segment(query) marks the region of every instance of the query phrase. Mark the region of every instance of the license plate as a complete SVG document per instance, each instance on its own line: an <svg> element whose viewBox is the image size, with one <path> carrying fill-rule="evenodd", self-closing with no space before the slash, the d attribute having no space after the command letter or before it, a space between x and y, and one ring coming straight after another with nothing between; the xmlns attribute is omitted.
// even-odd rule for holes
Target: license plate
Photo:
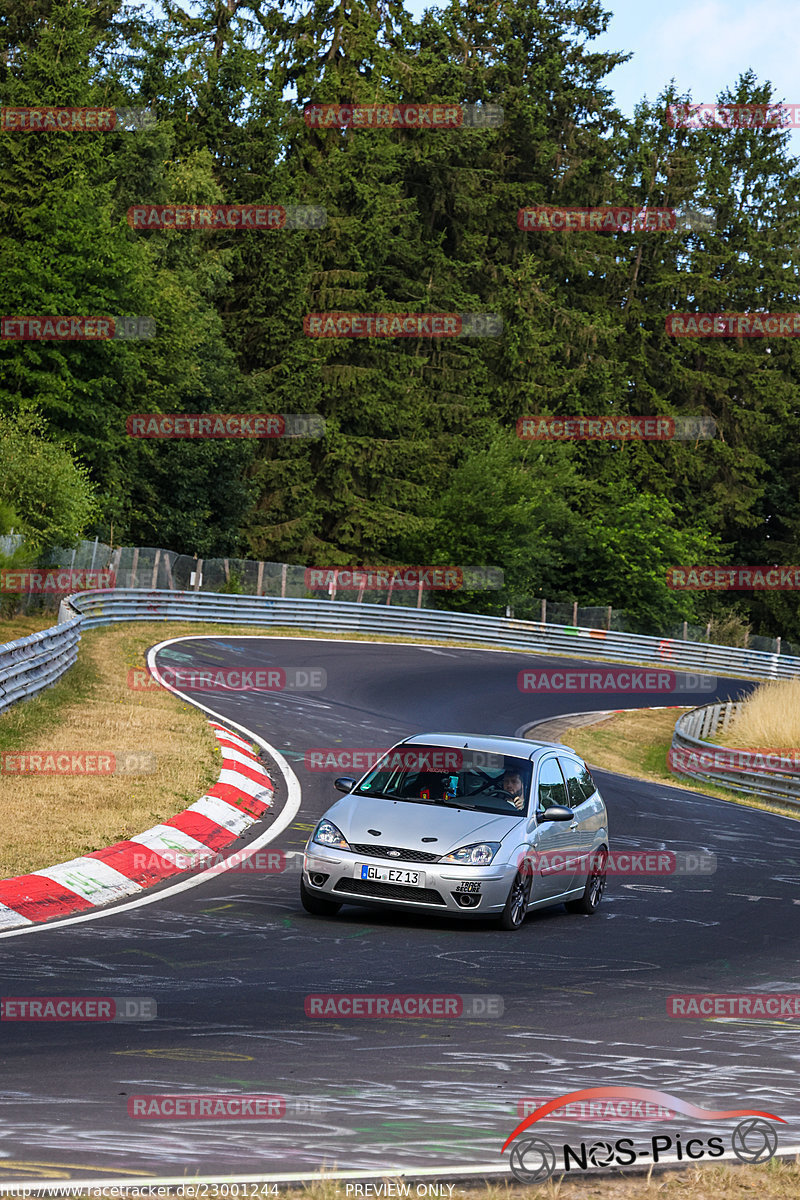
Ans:
<svg viewBox="0 0 800 1200"><path fill-rule="evenodd" d="M399 868L393 868L363 864L358 864L355 871L356 877L366 880L372 880L411 886L425 887L425 877L423 872Z"/></svg>

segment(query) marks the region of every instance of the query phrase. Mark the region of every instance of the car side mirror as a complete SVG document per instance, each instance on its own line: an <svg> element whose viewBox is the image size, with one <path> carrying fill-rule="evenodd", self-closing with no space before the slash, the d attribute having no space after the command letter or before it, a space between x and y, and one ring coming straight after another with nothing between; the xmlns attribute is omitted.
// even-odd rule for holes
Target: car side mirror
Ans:
<svg viewBox="0 0 800 1200"><path fill-rule="evenodd" d="M548 821L571 821L574 817L573 810L565 806L557 805L553 805L546 809L537 809L536 815L539 822Z"/></svg>
<svg viewBox="0 0 800 1200"><path fill-rule="evenodd" d="M345 793L350 793L355 786L356 780L352 777L343 776L335 779L333 786L339 791Z"/></svg>

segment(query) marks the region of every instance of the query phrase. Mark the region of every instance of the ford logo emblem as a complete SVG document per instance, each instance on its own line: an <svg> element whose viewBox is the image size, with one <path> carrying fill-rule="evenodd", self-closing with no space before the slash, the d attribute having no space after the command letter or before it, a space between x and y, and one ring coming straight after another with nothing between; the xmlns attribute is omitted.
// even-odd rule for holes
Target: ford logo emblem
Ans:
<svg viewBox="0 0 800 1200"><path fill-rule="evenodd" d="M392 849L387 851L387 856L390 857L396 858L400 857L400 851Z"/></svg>

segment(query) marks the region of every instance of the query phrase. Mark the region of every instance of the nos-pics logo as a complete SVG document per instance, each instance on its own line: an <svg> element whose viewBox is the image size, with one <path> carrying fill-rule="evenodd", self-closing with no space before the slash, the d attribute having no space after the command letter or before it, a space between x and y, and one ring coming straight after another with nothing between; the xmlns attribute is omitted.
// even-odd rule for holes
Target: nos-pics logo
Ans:
<svg viewBox="0 0 800 1200"><path fill-rule="evenodd" d="M511 1171L519 1181L528 1184L546 1181L557 1171L588 1170L594 1167L630 1166L642 1160L655 1164L666 1159L683 1161L721 1158L726 1151L722 1133L708 1136L682 1133L661 1134L637 1141L630 1137L562 1145L558 1148L540 1136L521 1138L512 1146L510 1158ZM554 1120L564 1119L560 1112L568 1105L611 1098L653 1104L700 1121L719 1121L741 1118L730 1134L730 1148L737 1160L748 1163L762 1163L773 1157L777 1149L777 1133L770 1121L785 1123L783 1118L758 1110L707 1110L660 1091L632 1086L610 1086L584 1089L559 1096L541 1105L517 1126L503 1145L501 1153L535 1123L555 1112Z"/></svg>

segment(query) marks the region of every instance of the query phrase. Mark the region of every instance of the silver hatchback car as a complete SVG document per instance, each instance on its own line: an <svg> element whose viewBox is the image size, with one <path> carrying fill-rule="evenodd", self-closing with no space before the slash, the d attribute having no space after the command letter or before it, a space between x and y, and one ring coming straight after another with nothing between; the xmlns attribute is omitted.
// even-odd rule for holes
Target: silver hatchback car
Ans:
<svg viewBox="0 0 800 1200"><path fill-rule="evenodd" d="M563 903L572 911L591 915L597 909L605 888L609 842L607 809L584 762L567 746L523 739L451 734L423 734L404 740L389 751L359 781L345 776L334 781L337 790L348 793L325 812L305 846L300 898L306 911L319 916L335 915L344 903L388 906L466 917L497 917L505 930L519 929L530 910Z"/></svg>

